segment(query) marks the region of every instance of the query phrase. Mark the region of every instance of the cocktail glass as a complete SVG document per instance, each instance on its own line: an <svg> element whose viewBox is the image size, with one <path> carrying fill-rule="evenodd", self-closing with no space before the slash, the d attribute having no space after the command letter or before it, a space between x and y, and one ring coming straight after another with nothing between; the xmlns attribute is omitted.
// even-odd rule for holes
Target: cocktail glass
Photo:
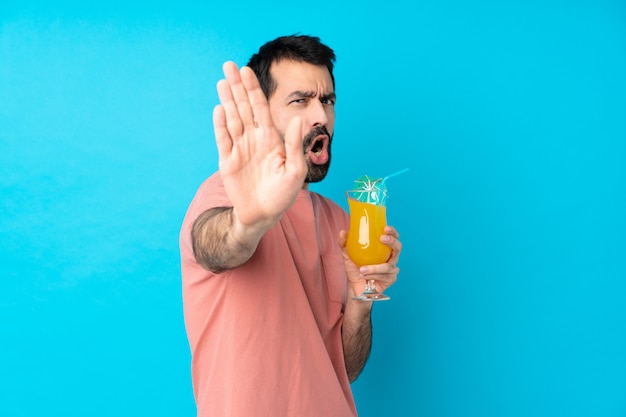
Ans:
<svg viewBox="0 0 626 417"><path fill-rule="evenodd" d="M380 241L386 225L386 191L378 195L364 194L364 190L350 190L347 194L350 222L346 245L347 252L351 260L358 266L372 265L384 263L389 260L391 253L391 248ZM390 300L388 296L377 291L374 280L366 280L366 286L363 293L352 298L364 301L377 301Z"/></svg>

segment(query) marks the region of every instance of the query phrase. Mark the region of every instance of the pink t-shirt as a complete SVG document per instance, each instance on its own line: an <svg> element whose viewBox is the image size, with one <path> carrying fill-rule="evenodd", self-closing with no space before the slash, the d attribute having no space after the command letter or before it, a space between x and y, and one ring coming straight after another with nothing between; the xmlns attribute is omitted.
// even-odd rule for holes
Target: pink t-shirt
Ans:
<svg viewBox="0 0 626 417"><path fill-rule="evenodd" d="M300 191L295 202L276 225L265 234L252 258L240 267L220 274L209 273L195 262L191 244L191 230L194 220L210 207L230 206L219 174L214 174L202 184L189 208L182 226L180 238L185 322L192 355L192 381L199 416L262 417L296 416L301 417L353 417L357 414L344 362L341 335L342 320L347 290L347 282L341 250L336 242L340 231L348 228L348 216L341 207L318 194L304 190Z"/></svg>

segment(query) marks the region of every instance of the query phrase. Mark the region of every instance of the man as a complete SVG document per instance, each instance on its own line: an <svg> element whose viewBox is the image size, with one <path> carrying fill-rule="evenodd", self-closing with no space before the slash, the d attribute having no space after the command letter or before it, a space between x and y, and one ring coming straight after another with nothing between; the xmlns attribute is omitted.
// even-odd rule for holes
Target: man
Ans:
<svg viewBox="0 0 626 417"><path fill-rule="evenodd" d="M300 417L357 416L350 386L364 367L371 348L371 303L351 299L364 289L365 278L376 280L379 291L395 283L401 246L396 230L388 226L380 240L393 250L388 263L358 268L344 252L349 217L337 204L307 189L309 183L323 180L330 165L335 116L334 52L313 36L287 36L266 43L240 71L232 61L223 64L225 79L216 84L221 104L215 107L213 121L219 157L219 169L201 185L185 216L180 235L185 321L192 354L192 381L199 416L295 416Z"/></svg>

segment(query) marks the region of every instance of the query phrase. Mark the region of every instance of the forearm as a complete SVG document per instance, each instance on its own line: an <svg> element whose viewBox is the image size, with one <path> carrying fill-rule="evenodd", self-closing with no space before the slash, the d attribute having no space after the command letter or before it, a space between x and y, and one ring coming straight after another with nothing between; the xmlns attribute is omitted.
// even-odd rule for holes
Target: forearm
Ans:
<svg viewBox="0 0 626 417"><path fill-rule="evenodd" d="M347 302L344 317L342 328L342 337L345 365L350 382L355 381L363 369L371 351L372 337L372 328L371 317L372 303L353 300L349 298Z"/></svg>
<svg viewBox="0 0 626 417"><path fill-rule="evenodd" d="M237 222L234 211L232 207L219 207L210 209L201 214L193 224L192 233L192 241L194 254L198 263L204 268L213 272L220 272L240 266L244 263L253 255L260 240L265 232L269 228L269 224L259 225L252 227L245 227Z"/></svg>

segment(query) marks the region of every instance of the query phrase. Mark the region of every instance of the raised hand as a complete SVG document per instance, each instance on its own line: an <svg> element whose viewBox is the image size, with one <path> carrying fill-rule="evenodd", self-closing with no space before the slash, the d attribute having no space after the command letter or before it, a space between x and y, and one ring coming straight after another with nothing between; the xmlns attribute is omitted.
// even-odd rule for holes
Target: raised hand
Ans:
<svg viewBox="0 0 626 417"><path fill-rule="evenodd" d="M220 102L214 109L213 122L219 156L219 166L225 189L234 207L234 215L243 226L267 227L277 221L282 213L290 207L303 184L307 169L303 152L301 119L297 116L289 122L283 138L274 125L270 112L268 102L253 71L248 67L243 67L239 70L235 63L228 61L223 66L225 79L218 82L217 89Z"/></svg>

